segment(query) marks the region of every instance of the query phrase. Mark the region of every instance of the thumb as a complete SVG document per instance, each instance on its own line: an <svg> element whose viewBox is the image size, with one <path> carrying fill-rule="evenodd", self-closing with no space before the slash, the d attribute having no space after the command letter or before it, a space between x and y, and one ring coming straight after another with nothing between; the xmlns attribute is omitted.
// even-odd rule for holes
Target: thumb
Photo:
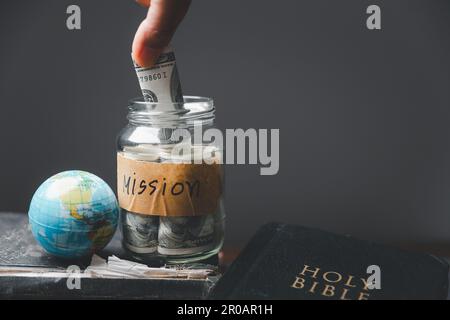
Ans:
<svg viewBox="0 0 450 320"><path fill-rule="evenodd" d="M145 19L140 25L135 36L132 47L133 57L137 64L143 67L150 67L155 64L162 52L169 44L177 27L184 17L189 7L191 0L151 0L147 15Z"/></svg>

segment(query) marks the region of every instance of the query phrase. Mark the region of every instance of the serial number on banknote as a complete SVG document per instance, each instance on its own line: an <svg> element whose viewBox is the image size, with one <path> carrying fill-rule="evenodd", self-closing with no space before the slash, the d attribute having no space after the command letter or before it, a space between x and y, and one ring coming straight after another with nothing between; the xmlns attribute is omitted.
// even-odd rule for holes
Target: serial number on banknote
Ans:
<svg viewBox="0 0 450 320"><path fill-rule="evenodd" d="M155 81L165 79L169 78L168 77L166 72L159 72L143 76L139 76L139 81L143 83Z"/></svg>

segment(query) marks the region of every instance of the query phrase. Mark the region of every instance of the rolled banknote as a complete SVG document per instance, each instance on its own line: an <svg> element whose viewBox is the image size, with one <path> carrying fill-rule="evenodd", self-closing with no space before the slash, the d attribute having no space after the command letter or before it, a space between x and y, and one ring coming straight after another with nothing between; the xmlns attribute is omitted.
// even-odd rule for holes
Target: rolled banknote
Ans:
<svg viewBox="0 0 450 320"><path fill-rule="evenodd" d="M155 216L148 216L136 214L122 209L122 223L123 243L126 248L134 253L143 254L153 253L157 251L158 241L158 235L159 217Z"/></svg>
<svg viewBox="0 0 450 320"><path fill-rule="evenodd" d="M175 55L171 47L167 47L162 54L154 66L150 68L145 68L141 67L134 62L134 65L145 102L168 103L170 108L170 103L183 103L183 96L176 62Z"/></svg>
<svg viewBox="0 0 450 320"><path fill-rule="evenodd" d="M136 72L139 82L143 97L146 102L155 102L155 110L161 111L184 110L184 108L182 104L184 100L175 56L173 49L169 45L163 52L154 66L150 68L142 68L133 61ZM162 143L170 143L173 131L171 128L160 128L158 135Z"/></svg>
<svg viewBox="0 0 450 320"><path fill-rule="evenodd" d="M161 217L160 221L158 237L158 253L164 255L172 256L177 255L190 255L205 252L214 248L216 239L215 234L215 218L213 214L208 215L192 217Z"/></svg>

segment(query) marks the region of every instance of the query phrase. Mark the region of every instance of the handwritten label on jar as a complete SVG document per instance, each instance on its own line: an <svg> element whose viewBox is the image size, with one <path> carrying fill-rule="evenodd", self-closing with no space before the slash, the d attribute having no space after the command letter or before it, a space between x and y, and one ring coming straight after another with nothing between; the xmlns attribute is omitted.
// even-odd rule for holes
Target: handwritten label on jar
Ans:
<svg viewBox="0 0 450 320"><path fill-rule="evenodd" d="M127 158L119 152L117 156L118 196L120 207L128 211L145 215L168 216L196 216L210 214L216 212L222 192L222 168L220 164L161 163L142 161Z"/></svg>

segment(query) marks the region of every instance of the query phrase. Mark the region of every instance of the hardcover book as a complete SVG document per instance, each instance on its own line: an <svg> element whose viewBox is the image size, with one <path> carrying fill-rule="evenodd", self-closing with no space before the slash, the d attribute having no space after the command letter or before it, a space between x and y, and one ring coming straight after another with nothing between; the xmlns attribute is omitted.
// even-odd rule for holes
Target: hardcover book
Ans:
<svg viewBox="0 0 450 320"><path fill-rule="evenodd" d="M448 264L437 258L424 254L408 252L359 240L346 236L341 236L330 233L297 226L272 223L262 227L214 288L210 299L312 299L355 300L402 299L446 299L448 290Z"/></svg>
<svg viewBox="0 0 450 320"><path fill-rule="evenodd" d="M92 268L92 263L90 258L82 260L70 261L58 259L44 252L34 239L28 227L27 215L23 214L0 213L0 298L5 299L133 299L205 299L219 275L213 275L200 279L190 279L174 277L136 278L121 278L121 275L112 277L102 277L82 278L80 288L68 288L67 266L77 265L83 272L88 266ZM104 250L99 253L100 257L106 259L112 256L124 259L128 258L121 246L120 234L118 234ZM208 265L199 265L191 267L205 268L211 264L217 263L217 258L208 261ZM93 270L98 272L103 271L95 267Z"/></svg>

